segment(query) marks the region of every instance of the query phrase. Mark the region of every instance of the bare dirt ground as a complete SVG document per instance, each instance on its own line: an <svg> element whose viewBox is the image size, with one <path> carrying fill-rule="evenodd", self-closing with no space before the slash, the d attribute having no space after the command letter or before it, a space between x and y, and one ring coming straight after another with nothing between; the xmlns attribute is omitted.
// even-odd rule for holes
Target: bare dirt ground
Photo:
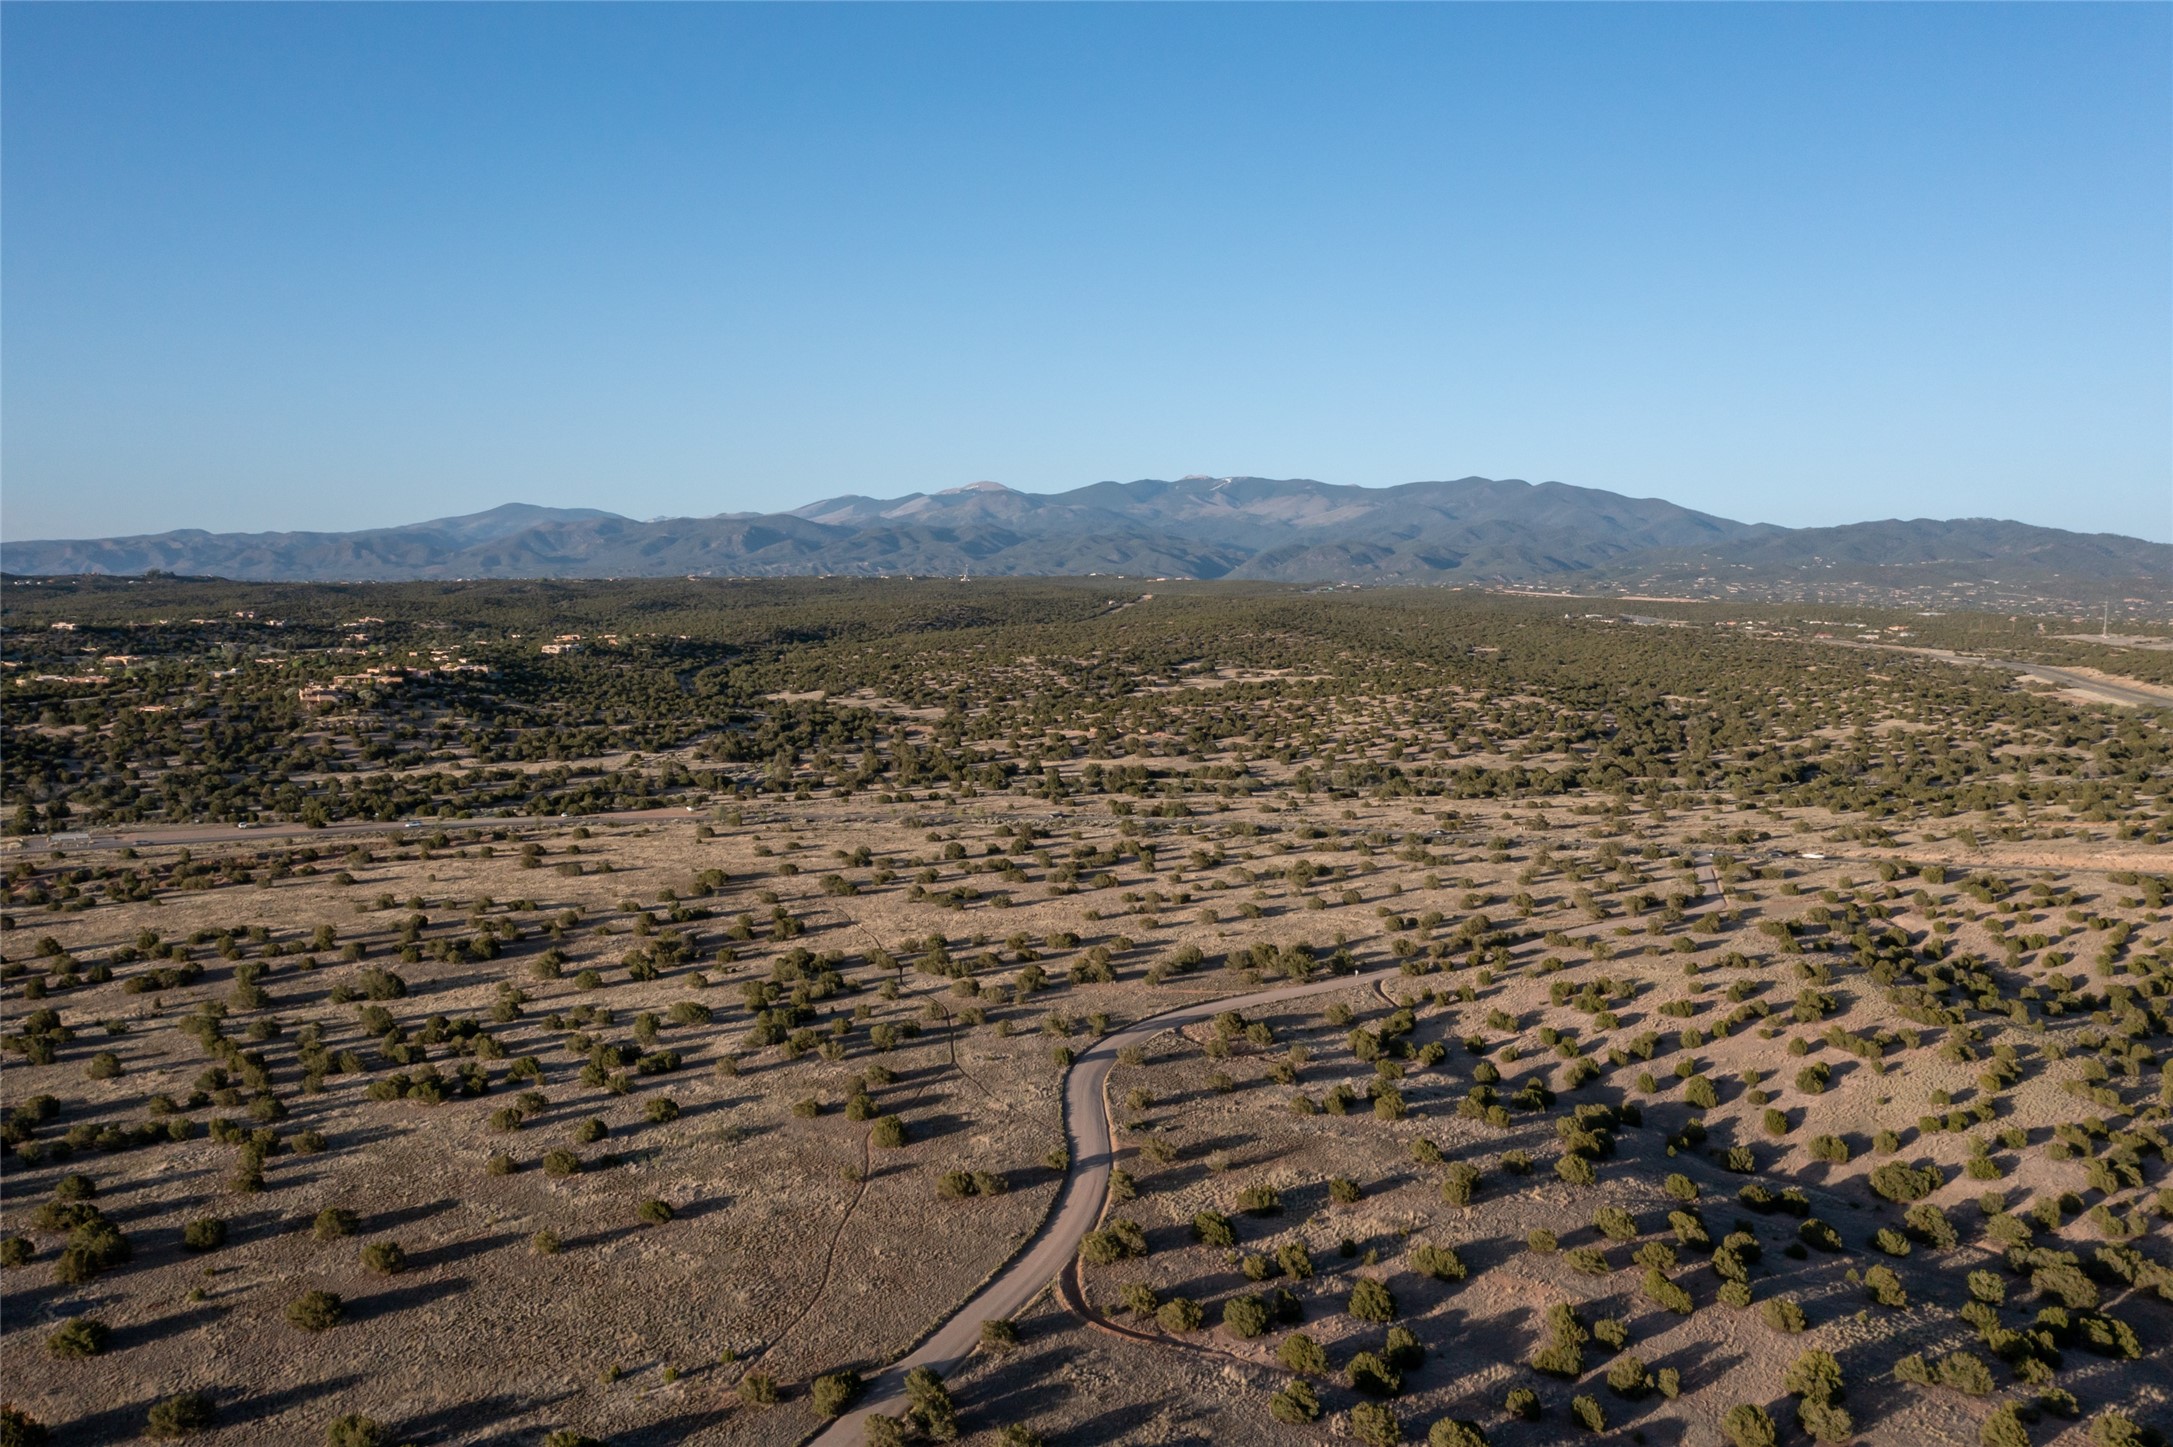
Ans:
<svg viewBox="0 0 2173 1447"><path fill-rule="evenodd" d="M2071 1195L2033 1240L2081 1253L2114 1238L2084 1210L2104 1204L2148 1258L2168 1255L2148 1189L2092 1185L2105 1127L2055 1151L2054 1127L2122 1115L2069 1092L2105 1023L2102 990L2135 977L2091 962L2118 929L2120 960L2167 947L2167 911L2109 873L2166 870L2165 854L2088 828L2014 846L1921 829L1867 853L1814 817L1721 810L1605 817L1597 800L1530 808L1272 799L1168 820L1005 797L820 801L620 827L337 839L313 872L70 911L16 910L5 956L51 986L35 999L9 980L8 1029L51 1007L69 1032L48 1064L10 1057L7 1105L53 1096L57 1113L9 1157L0 1229L34 1249L6 1278L6 1394L75 1444L132 1441L154 1400L199 1389L217 1404L210 1442L317 1442L338 1414L363 1411L418 1443L532 1442L561 1427L621 1443L800 1441L818 1425L806 1384L843 1365L871 1371L933 1328L1033 1232L1061 1180L1058 1050L1178 1000L1252 988L1301 942L1320 971L1409 960L1401 983L1161 1041L1109 1088L1136 1197L1110 1208L1144 1230L1148 1254L1085 1270L1089 1299L1127 1338L1043 1304L1023 1319L1018 1350L981 1359L951 1383L973 1442L1020 1423L1056 1442L1300 1442L1351 1429L1350 1357L1383 1348L1385 1325L1344 1310L1358 1279L1382 1280L1424 1350L1391 1406L1407 1432L1466 1417L1502 1443L1562 1440L1579 1394L1636 1441L1715 1443L1726 1410L1752 1401L1789 1424L1782 1372L1807 1347L1835 1353L1863 1440L1972 1443L1994 1404L2035 1399L2008 1365L1987 1397L1891 1380L1896 1358L1984 1347L1960 1317L1972 1269L2006 1276L2014 1327L2050 1300L2002 1270L1978 1196L2002 1190L2011 1214ZM1993 960L2026 935L2029 1028L1954 1033L1909 1017L1845 952L1891 927ZM2086 1414L2111 1405L2166 1421L2169 1309L2147 1289L2098 1283L2143 1344L2135 1359L2065 1344L2056 1380ZM1607 1388L1612 1349L1591 1341L1576 1383L1525 1366L1555 1303L1627 1325L1626 1352L1678 1375L1675 1396ZM1904 1214L1863 1187L1887 1161L1937 1165L1960 1244L1889 1258L1873 1241ZM65 1234L39 1213L80 1172L132 1256L78 1283L55 1279ZM1276 1346L1295 1328L1325 1349L1318 1422L1275 1421ZM1793 1297L1810 1325L1794 1335L1721 1301L1711 1248L1741 1229L1756 1302ZM1582 1185L1557 1175L1576 1105L1634 1106ZM440 1101L371 1096L397 1074L481 1065L490 1088ZM1246 1340L1217 1325L1227 1301L1283 1287L1303 1315ZM1799 1189L1841 1248L1804 1250L1798 1216L1736 1201L1750 1180ZM745 992L772 981L778 1005L834 967L840 978L764 1044ZM1199 1302L1206 1326L1172 1334L1124 1309L1126 1285ZM278 1107L197 1038L204 1018L267 1066ZM86 1315L113 1333L95 1359L56 1358L46 1337ZM289 1304L313 1289L343 1297L344 1321L314 1334L288 1323ZM105 1127L188 1120L191 1134L134 1149L101 1147ZM1389 1079L1352 1042L1407 1007ZM1669 1226L1671 1172L1694 1186L1703 1244ZM1467 1275L1442 1282L1413 1269L1414 1244L1454 1247ZM1696 1307L1682 1316L1644 1293L1641 1249ZM1876 1305L1860 1279L1875 1264L1898 1274L1908 1305ZM1999 1043L2019 1044L2017 1080L1989 1089L1981 1079ZM253 1130L276 1134L258 1186L238 1167ZM776 1378L784 1400L756 1406L735 1385L750 1371ZM946 1197L944 1172L982 1173L1001 1193ZM1602 1205L1629 1212L1635 1238L1611 1242L1593 1226ZM495 930L495 955L435 958L438 942L478 940ZM1301 1244L1313 1275L1246 1263ZM328 1207L354 1212L352 1233L321 1240L313 1224ZM225 1244L192 1252L183 1227L224 1220ZM1232 1247L1194 1239L1202 1211L1232 1222ZM1492 1120L1463 1104L1549 1089ZM2029 1439L2080 1441L2080 1427L2046 1414ZM1468 1204L1443 1197L1457 1165L1480 1171ZM1536 1422L1503 1411L1512 1386L1537 1391ZM1829 1027L1883 1042L1862 1057L1828 1043ZM362 1251L399 1244L405 1269L381 1275ZM1792 1018L1801 990L1830 996L1824 1018ZM333 1067L308 1085L305 1027ZM1988 1143L1996 1175L1968 1177L1973 1140ZM896 1115L907 1143L874 1145L876 1118ZM964 977L935 972L926 945L936 935ZM1996 902L1964 891L1978 872L2005 881ZM405 994L368 999L377 971L396 972ZM1378 1084L1400 1093L1401 1115L1376 1118ZM1879 860L1948 870L1880 879ZM1923 1129L1984 1102L1992 1119ZM1820 1136L1846 1143L1846 1162L1813 1158ZM1264 1185L1276 1209L1249 1213L1240 1194ZM1704 858L1736 860L1721 896ZM578 1173L547 1171L550 1151L576 1152ZM1756 1177L1726 1167L1735 1146L1753 1152ZM193 982L137 983L186 962Z"/></svg>

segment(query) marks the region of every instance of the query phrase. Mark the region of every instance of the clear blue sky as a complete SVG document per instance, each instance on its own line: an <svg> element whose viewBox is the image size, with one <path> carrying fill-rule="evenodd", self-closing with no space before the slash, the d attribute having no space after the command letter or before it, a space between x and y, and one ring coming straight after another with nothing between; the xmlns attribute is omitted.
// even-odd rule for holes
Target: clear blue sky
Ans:
<svg viewBox="0 0 2173 1447"><path fill-rule="evenodd" d="M1244 472L1376 485L1473 474L1566 480L1781 524L1976 514L2173 539L2173 11L2164 6L601 6L7 5L4 12L4 475L0 523L10 537L393 524L520 500L650 515L781 509L835 493L927 490L987 478L1042 492L1107 478Z"/></svg>

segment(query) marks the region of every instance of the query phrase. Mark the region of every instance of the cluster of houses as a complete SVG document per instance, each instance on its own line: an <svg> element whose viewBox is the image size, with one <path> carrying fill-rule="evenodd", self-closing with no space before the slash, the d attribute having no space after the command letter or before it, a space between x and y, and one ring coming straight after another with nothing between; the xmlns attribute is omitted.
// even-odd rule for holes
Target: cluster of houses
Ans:
<svg viewBox="0 0 2173 1447"><path fill-rule="evenodd" d="M374 666L356 674L335 675L328 683L305 685L297 690L298 701L306 707L330 707L353 702L361 690L397 688L415 678L426 677L432 674L491 673L490 666L444 655L434 655L432 664L425 666Z"/></svg>

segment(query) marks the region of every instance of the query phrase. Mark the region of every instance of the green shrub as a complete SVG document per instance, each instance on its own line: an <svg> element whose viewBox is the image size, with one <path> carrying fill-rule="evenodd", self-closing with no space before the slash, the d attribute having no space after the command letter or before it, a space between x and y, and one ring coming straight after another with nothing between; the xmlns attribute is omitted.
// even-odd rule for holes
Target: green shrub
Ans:
<svg viewBox="0 0 2173 1447"><path fill-rule="evenodd" d="M1264 1333L1269 1325L1269 1313L1266 1306L1258 1296L1244 1295L1232 1298L1225 1303L1222 1316L1223 1325L1231 1334L1242 1339L1251 1339Z"/></svg>
<svg viewBox="0 0 2173 1447"><path fill-rule="evenodd" d="M1791 1395L1818 1401L1835 1401L1842 1395L1843 1377L1839 1361L1828 1351L1813 1349L1802 1353L1785 1369L1782 1383L1784 1391Z"/></svg>
<svg viewBox="0 0 2173 1447"><path fill-rule="evenodd" d="M1466 1280L1468 1268L1453 1248L1421 1241L1413 1244L1408 1254L1408 1264L1414 1272L1437 1280L1450 1281Z"/></svg>
<svg viewBox="0 0 2173 1447"><path fill-rule="evenodd" d="M1988 1395L1995 1385L1990 1369L1982 1359L1967 1351L1958 1350L1941 1357L1936 1366L1936 1379L1939 1384L1972 1396Z"/></svg>
<svg viewBox="0 0 2173 1447"><path fill-rule="evenodd" d="M1204 1320L1204 1312L1197 1302L1181 1297L1173 1297L1159 1306L1156 1313L1156 1320L1161 1329L1172 1334L1184 1334L1198 1330Z"/></svg>
<svg viewBox="0 0 2173 1447"><path fill-rule="evenodd" d="M1328 1359L1324 1349L1310 1336L1302 1332L1294 1332L1284 1338L1277 1348L1277 1361L1291 1371L1306 1375L1325 1375L1329 1368Z"/></svg>
<svg viewBox="0 0 2173 1447"><path fill-rule="evenodd" d="M1392 1396L1401 1391L1401 1374L1380 1356L1370 1351L1361 1351L1353 1355L1346 1369L1350 1385L1353 1390L1379 1396Z"/></svg>
<svg viewBox="0 0 2173 1447"><path fill-rule="evenodd" d="M899 1148L907 1144L909 1138L906 1125L900 1117L893 1114L880 1117L871 1129L870 1140L874 1146L882 1148Z"/></svg>
<svg viewBox="0 0 2173 1447"><path fill-rule="evenodd" d="M214 1424L215 1412L209 1397L199 1392L188 1392L164 1399L154 1404L147 1414L144 1435L156 1439L175 1439L207 1430Z"/></svg>
<svg viewBox="0 0 2173 1447"><path fill-rule="evenodd" d="M1284 1274L1295 1280L1310 1280L1315 1274L1315 1268L1309 1252L1301 1241L1287 1241L1277 1248L1274 1261Z"/></svg>
<svg viewBox="0 0 2173 1447"><path fill-rule="evenodd" d="M132 1258L132 1248L126 1236L100 1215L77 1225L70 1232L55 1266L55 1278L63 1284L80 1285L89 1282L101 1272L126 1263Z"/></svg>
<svg viewBox="0 0 2173 1447"><path fill-rule="evenodd" d="M750 1370L742 1375L736 1385L736 1393L740 1400L750 1405L761 1406L774 1405L779 1399L779 1392L774 1377L762 1372Z"/></svg>
<svg viewBox="0 0 2173 1447"><path fill-rule="evenodd" d="M1385 1323L1395 1319L1397 1308L1392 1292L1381 1282L1371 1278L1361 1278L1354 1284L1348 1300L1347 1309L1350 1315L1359 1320L1377 1323Z"/></svg>
<svg viewBox="0 0 2173 1447"><path fill-rule="evenodd" d="M1980 1427L1979 1440L1983 1447L2030 1447L2030 1439L2016 1404L2008 1403L1995 1408Z"/></svg>
<svg viewBox="0 0 2173 1447"><path fill-rule="evenodd" d="M2142 1428L2124 1413L2116 1409L2109 1409L2092 1420L2088 1434L2092 1447L2143 1447L2148 1440Z"/></svg>
<svg viewBox="0 0 2173 1447"><path fill-rule="evenodd" d="M1294 1380L1286 1383L1274 1393L1269 1402L1269 1412L1276 1420L1293 1425L1302 1425L1317 1420L1322 1412L1317 1392L1304 1380Z"/></svg>
<svg viewBox="0 0 2173 1447"><path fill-rule="evenodd" d="M373 1419L357 1414L348 1414L337 1419L327 1428L326 1447L392 1447L393 1439L391 1433Z"/></svg>
<svg viewBox="0 0 2173 1447"><path fill-rule="evenodd" d="M318 1241L326 1241L354 1235L360 1228L359 1218L353 1210L337 1207L325 1207L316 1215L313 1225L313 1234Z"/></svg>
<svg viewBox="0 0 2173 1447"><path fill-rule="evenodd" d="M1874 1168L1869 1177L1869 1183L1874 1191L1885 1199L1904 1204L1912 1203L1930 1194L1943 1184L1943 1176L1938 1167L1931 1165L1916 1169L1900 1161L1891 1161Z"/></svg>
<svg viewBox="0 0 2173 1447"><path fill-rule="evenodd" d="M184 1226L182 1240L185 1248L194 1252L206 1252L223 1246L227 1239L228 1229L225 1221L217 1217L202 1217L191 1220Z"/></svg>
<svg viewBox="0 0 2173 1447"><path fill-rule="evenodd" d="M1445 1418L1435 1422L1429 1430L1427 1438L1427 1447L1487 1447L1488 1440L1482 1429L1475 1423L1466 1420Z"/></svg>
<svg viewBox="0 0 2173 1447"><path fill-rule="evenodd" d="M1646 1272L1641 1284L1643 1293L1658 1305L1675 1314L1687 1316L1694 1310L1694 1303L1686 1290L1667 1278L1663 1272L1655 1267Z"/></svg>
<svg viewBox="0 0 2173 1447"><path fill-rule="evenodd" d="M1577 1186L1588 1186L1594 1184L1597 1178L1596 1169L1586 1157L1572 1153L1567 1153L1556 1159L1555 1170L1558 1178L1566 1184Z"/></svg>
<svg viewBox="0 0 2173 1447"><path fill-rule="evenodd" d="M1958 1234L1941 1209L1927 1201L1910 1206L1904 1214L1904 1226L1912 1236L1936 1249L1950 1249L1958 1243Z"/></svg>
<svg viewBox="0 0 2173 1447"><path fill-rule="evenodd" d="M1761 1406L1746 1403L1730 1408L1722 1420L1722 1429L1733 1447L1775 1447L1777 1440L1777 1429L1772 1419Z"/></svg>
<svg viewBox="0 0 2173 1447"><path fill-rule="evenodd" d="M1215 1211L1201 1211L1193 1218L1192 1229L1195 1239L1209 1247L1228 1248L1235 1246L1234 1230L1228 1219Z"/></svg>
<svg viewBox="0 0 2173 1447"><path fill-rule="evenodd" d="M35 1256L35 1245L29 1237L19 1235L0 1240L0 1267L11 1269L27 1265Z"/></svg>
<svg viewBox="0 0 2173 1447"><path fill-rule="evenodd" d="M1769 1327L1784 1334L1797 1334L1805 1330L1807 1325L1806 1317L1800 1306L1792 1297L1780 1296L1766 1300L1761 1309L1761 1316Z"/></svg>
<svg viewBox="0 0 2173 1447"><path fill-rule="evenodd" d="M1557 1303L1547 1312L1548 1340L1530 1354L1529 1365L1536 1371L1570 1380L1582 1375L1584 1367L1582 1346L1591 1336L1568 1304Z"/></svg>
<svg viewBox="0 0 2173 1447"><path fill-rule="evenodd" d="M1850 1148L1843 1138L1830 1134L1822 1134L1813 1137L1808 1148L1813 1159L1836 1164L1846 1164L1851 1156Z"/></svg>
<svg viewBox="0 0 2173 1447"><path fill-rule="evenodd" d="M328 1291L312 1290L291 1301L285 1309L286 1319L296 1328L313 1333L328 1330L340 1324L344 1315L344 1305L341 1296Z"/></svg>
<svg viewBox="0 0 2173 1447"><path fill-rule="evenodd" d="M0 1447L49 1447L51 1439L50 1430L44 1423L24 1412L11 1403L0 1403Z"/></svg>
<svg viewBox="0 0 2173 1447"><path fill-rule="evenodd" d="M1650 1389L1651 1383L1646 1366L1637 1355L1625 1353L1608 1365L1606 1380L1609 1388L1617 1394L1630 1399L1641 1397Z"/></svg>
<svg viewBox="0 0 2173 1447"><path fill-rule="evenodd" d="M841 1369L815 1377L810 1387L810 1402L818 1414L825 1418L834 1418L842 1414L862 1392L863 1384L857 1372L850 1369Z"/></svg>
<svg viewBox="0 0 2173 1447"><path fill-rule="evenodd" d="M931 1369L916 1367L908 1371L905 1378L905 1388L909 1405L905 1415L907 1423L927 1438L937 1441L954 1441L959 1435L956 1407L940 1376Z"/></svg>
<svg viewBox="0 0 2173 1447"><path fill-rule="evenodd" d="M395 1241L373 1242L364 1248L361 1254L362 1265L379 1275L395 1275L405 1270L407 1262L403 1248Z"/></svg>
<svg viewBox="0 0 2173 1447"><path fill-rule="evenodd" d="M1591 1432L1605 1431L1606 1423L1604 1410L1598 1400L1588 1395L1578 1394L1571 1399L1571 1414L1582 1427Z"/></svg>
<svg viewBox="0 0 2173 1447"><path fill-rule="evenodd" d="M583 1168L583 1162L575 1152L564 1149L555 1149L544 1154L543 1165L547 1174L556 1177L565 1177L580 1173Z"/></svg>
<svg viewBox="0 0 2173 1447"><path fill-rule="evenodd" d="M78 1359L94 1356L104 1351L110 1340L111 1331L102 1321L92 1317L80 1317L69 1320L47 1337L48 1350L55 1358Z"/></svg>
<svg viewBox="0 0 2173 1447"><path fill-rule="evenodd" d="M1798 1420L1805 1433L1820 1443L1836 1447L1855 1441L1856 1433L1851 1414L1831 1401L1805 1399L1797 1405Z"/></svg>
<svg viewBox="0 0 2173 1447"><path fill-rule="evenodd" d="M661 1225L670 1222L674 1217L673 1208L665 1201L658 1199L649 1199L640 1204L636 1212L638 1220L647 1225Z"/></svg>
<svg viewBox="0 0 2173 1447"><path fill-rule="evenodd" d="M1386 1404L1375 1402L1362 1402L1353 1406L1349 1415L1350 1428L1354 1437L1366 1447L1397 1447L1404 1441L1401 1428L1392 1410Z"/></svg>

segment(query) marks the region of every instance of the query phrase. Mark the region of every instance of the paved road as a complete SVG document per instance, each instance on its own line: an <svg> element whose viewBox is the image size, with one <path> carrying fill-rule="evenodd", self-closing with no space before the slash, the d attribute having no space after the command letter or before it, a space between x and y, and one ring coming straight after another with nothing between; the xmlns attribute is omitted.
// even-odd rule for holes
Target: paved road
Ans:
<svg viewBox="0 0 2173 1447"><path fill-rule="evenodd" d="M1389 968L1187 1004L1144 1019L1100 1039L1077 1058L1064 1080L1063 1115L1072 1166L1052 1211L1025 1251L999 1272L918 1347L872 1379L862 1405L813 1437L813 1447L859 1447L865 1438L864 1420L871 1411L900 1416L904 1410L903 1379L909 1369L926 1366L947 1377L978 1345L983 1321L1013 1316L1056 1279L1073 1258L1085 1236L1099 1225L1106 1203L1115 1150L1105 1088L1120 1051L1169 1030L1208 1019L1227 1010L1250 1011L1309 996L1369 986L1401 975L1400 968Z"/></svg>
<svg viewBox="0 0 2173 1447"><path fill-rule="evenodd" d="M2092 694L2115 703L2148 708L2173 708L2173 698L2137 685L2114 681L2048 665L1993 659L1983 660L1993 665L2014 669L2030 677Z"/></svg>
<svg viewBox="0 0 2173 1447"><path fill-rule="evenodd" d="M2101 677L2054 666L1957 652L1945 649L1835 639L1827 640L1836 646L1907 653L1962 665L2004 668L2065 688L2084 692L2111 703L2148 708L2173 708L2173 695L2146 685Z"/></svg>

